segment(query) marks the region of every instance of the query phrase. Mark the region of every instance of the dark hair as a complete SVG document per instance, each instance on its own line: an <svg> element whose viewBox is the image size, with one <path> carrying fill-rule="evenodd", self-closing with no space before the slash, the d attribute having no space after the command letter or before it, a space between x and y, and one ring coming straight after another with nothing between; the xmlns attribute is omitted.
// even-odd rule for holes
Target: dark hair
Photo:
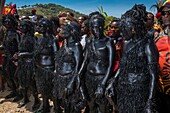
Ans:
<svg viewBox="0 0 170 113"><path fill-rule="evenodd" d="M36 9L33 8L31 11L31 14L34 15L36 14Z"/></svg>
<svg viewBox="0 0 170 113"><path fill-rule="evenodd" d="M91 18L93 16L97 16L102 18L105 19L105 18L100 12L96 11L94 12L93 12L89 14L89 18Z"/></svg>
<svg viewBox="0 0 170 113"><path fill-rule="evenodd" d="M90 19L89 20L89 28L91 29L93 21L95 20L93 19L99 19L103 25L104 26L105 21L105 17L100 13L96 11L97 12L93 12L89 14Z"/></svg>
<svg viewBox="0 0 170 113"><path fill-rule="evenodd" d="M81 30L79 24L77 22L71 21L73 22L67 23L71 26L73 33L74 37L76 41L80 41L81 37Z"/></svg>
<svg viewBox="0 0 170 113"><path fill-rule="evenodd" d="M154 14L150 12L147 12L147 14L151 14L152 16L152 20L154 20Z"/></svg>
<svg viewBox="0 0 170 113"><path fill-rule="evenodd" d="M89 20L87 19L84 21L83 22L87 27L89 27Z"/></svg>
<svg viewBox="0 0 170 113"><path fill-rule="evenodd" d="M50 19L54 24L55 26L59 27L60 25L58 16L54 16L56 17L52 16Z"/></svg>
<svg viewBox="0 0 170 113"><path fill-rule="evenodd" d="M15 17L14 18L14 14L13 16L10 12L9 14L5 15L2 16L2 24L4 25L5 24L5 20L8 19L10 19L12 22L11 28L12 26L12 28L16 28L17 30L18 24L18 23Z"/></svg>
<svg viewBox="0 0 170 113"><path fill-rule="evenodd" d="M41 15L36 15L37 20L39 20L43 18L45 18Z"/></svg>
<svg viewBox="0 0 170 113"><path fill-rule="evenodd" d="M27 26L27 32L28 32L33 35L34 35L34 24L29 20L24 20L20 22L22 23L20 24L23 24Z"/></svg>
<svg viewBox="0 0 170 113"><path fill-rule="evenodd" d="M47 27L48 32L53 34L54 33L53 30L53 22L46 18L41 18L38 23L38 24L42 24L46 27Z"/></svg>
<svg viewBox="0 0 170 113"><path fill-rule="evenodd" d="M129 10L124 14L122 15L121 20L119 25L120 29L125 29L123 28L127 27L127 23L129 26L134 26L135 30L140 33L142 33L146 32L146 25L145 23L147 19L146 17L147 17L146 7L143 5L137 5L133 6L133 8Z"/></svg>
<svg viewBox="0 0 170 113"><path fill-rule="evenodd" d="M74 17L74 13L70 11L66 11L66 13L68 13L73 17Z"/></svg>
<svg viewBox="0 0 170 113"><path fill-rule="evenodd" d="M19 20L19 15L18 14L14 14L14 17L17 19L15 20Z"/></svg>
<svg viewBox="0 0 170 113"><path fill-rule="evenodd" d="M116 18L116 17L112 19L112 22L118 22L122 19L119 18Z"/></svg>

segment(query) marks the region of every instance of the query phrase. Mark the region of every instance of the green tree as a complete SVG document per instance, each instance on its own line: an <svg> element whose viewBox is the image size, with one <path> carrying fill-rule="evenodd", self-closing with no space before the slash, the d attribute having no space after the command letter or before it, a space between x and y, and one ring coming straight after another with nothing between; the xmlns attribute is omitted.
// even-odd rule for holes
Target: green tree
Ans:
<svg viewBox="0 0 170 113"><path fill-rule="evenodd" d="M101 8L97 7L99 12L105 17L105 24L104 29L105 27L104 34L107 34L107 28L108 28L110 24L113 19L114 18L116 18L112 16L108 16L108 15L104 10L102 6L99 7Z"/></svg>
<svg viewBox="0 0 170 113"><path fill-rule="evenodd" d="M24 5L24 8L27 8L27 5Z"/></svg>

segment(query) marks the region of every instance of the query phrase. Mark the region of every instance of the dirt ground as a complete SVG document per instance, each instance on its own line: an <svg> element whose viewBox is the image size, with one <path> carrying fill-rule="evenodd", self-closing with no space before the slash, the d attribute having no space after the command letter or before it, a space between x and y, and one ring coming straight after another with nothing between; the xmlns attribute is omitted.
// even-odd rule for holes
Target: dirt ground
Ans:
<svg viewBox="0 0 170 113"><path fill-rule="evenodd" d="M7 99L3 98L11 92L7 90L3 90L5 91L1 91L0 94L0 113L33 113L31 110L30 112L31 108L31 103L33 102L30 102L25 106L21 108L17 108L19 102L12 102L13 98Z"/></svg>
<svg viewBox="0 0 170 113"><path fill-rule="evenodd" d="M30 102L25 105L25 106L21 108L17 108L19 101L17 102L13 102L13 98L7 99L3 98L10 93L9 89L7 89L3 91L0 91L0 113L40 113L36 111L32 111L32 108L31 108L33 104L34 99L32 98L34 97L30 96ZM53 113L53 106L51 109L51 113ZM52 102L50 102L51 107L52 106Z"/></svg>

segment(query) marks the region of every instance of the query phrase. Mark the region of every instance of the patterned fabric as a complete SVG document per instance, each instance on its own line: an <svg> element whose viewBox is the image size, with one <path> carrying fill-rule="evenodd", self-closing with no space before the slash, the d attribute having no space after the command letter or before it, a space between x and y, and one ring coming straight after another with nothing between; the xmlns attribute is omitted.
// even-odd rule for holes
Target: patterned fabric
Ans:
<svg viewBox="0 0 170 113"><path fill-rule="evenodd" d="M170 37L165 35L165 36L160 37L156 42L156 45L158 49L159 53L159 57L160 73L159 80L160 84L160 88L161 92L165 93L166 94L170 94Z"/></svg>

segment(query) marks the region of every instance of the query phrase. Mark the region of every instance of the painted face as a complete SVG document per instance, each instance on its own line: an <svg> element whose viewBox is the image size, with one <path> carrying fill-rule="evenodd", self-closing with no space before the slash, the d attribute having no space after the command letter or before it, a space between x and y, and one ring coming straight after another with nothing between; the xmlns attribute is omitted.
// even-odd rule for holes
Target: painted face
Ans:
<svg viewBox="0 0 170 113"><path fill-rule="evenodd" d="M120 36L120 31L118 27L117 28L118 22L112 22L110 27L112 31L112 36L115 37Z"/></svg>
<svg viewBox="0 0 170 113"><path fill-rule="evenodd" d="M61 38L66 39L71 36L71 29L67 26L69 25L64 25L64 27L63 25L61 29L60 27L59 35Z"/></svg>
<svg viewBox="0 0 170 113"><path fill-rule="evenodd" d="M46 32L47 30L46 22L44 21L39 21L38 23L37 30L39 33L43 33L42 34Z"/></svg>
<svg viewBox="0 0 170 113"><path fill-rule="evenodd" d="M12 21L8 18L7 17L4 21L3 25L4 23L4 25L7 29L11 27L12 23Z"/></svg>
<svg viewBox="0 0 170 113"><path fill-rule="evenodd" d="M131 18L127 18L125 19L124 19L122 23L124 24L122 28L121 27L122 34L126 41L127 40L131 40L129 39L133 38L134 34L133 30L134 26L132 22Z"/></svg>
<svg viewBox="0 0 170 113"><path fill-rule="evenodd" d="M94 19L91 26L91 31L94 36L99 39L100 38L103 36L103 32L104 28L103 29L104 25L103 22L99 19Z"/></svg>
<svg viewBox="0 0 170 113"><path fill-rule="evenodd" d="M20 26L20 30L22 33L26 33L28 29L27 28L27 24L25 22L21 22Z"/></svg>

